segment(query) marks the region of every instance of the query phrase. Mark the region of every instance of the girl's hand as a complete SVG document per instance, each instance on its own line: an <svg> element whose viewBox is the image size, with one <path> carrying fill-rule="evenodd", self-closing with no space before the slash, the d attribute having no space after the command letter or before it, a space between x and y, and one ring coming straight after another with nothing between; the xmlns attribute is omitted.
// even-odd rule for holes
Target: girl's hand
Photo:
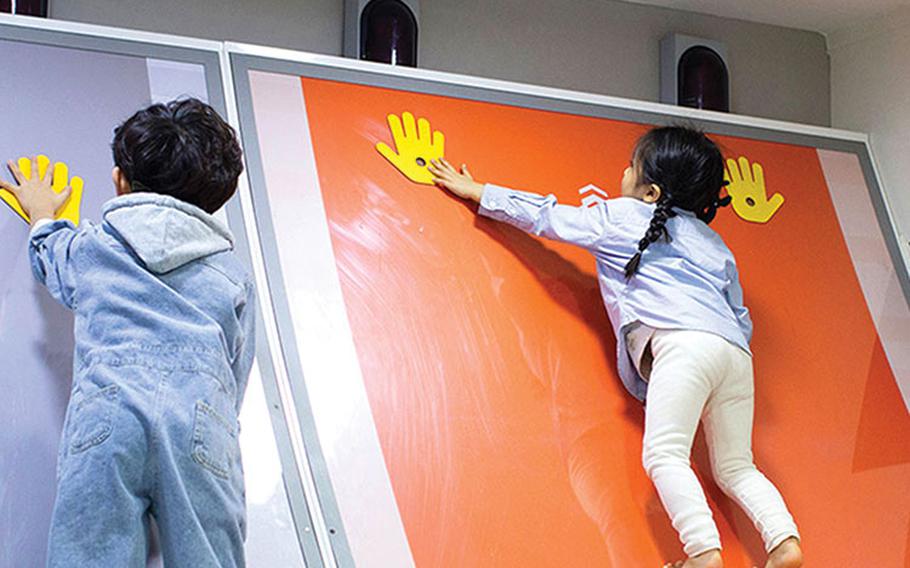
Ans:
<svg viewBox="0 0 910 568"><path fill-rule="evenodd" d="M432 173L434 177L433 181L442 188L446 189L459 197L479 202L482 196L484 189L484 185L475 181L469 171L466 165L462 164L460 173L442 157L437 160L432 160L428 166L428 170Z"/></svg>
<svg viewBox="0 0 910 568"><path fill-rule="evenodd" d="M48 166L43 177L39 177L39 169L37 157L32 157L31 178L26 177L16 163L10 160L8 166L19 185L11 184L0 179L0 186L13 194L24 212L28 215L33 224L40 219L54 219L58 210L62 208L69 198L72 189L68 186L58 193L52 189L53 168Z"/></svg>

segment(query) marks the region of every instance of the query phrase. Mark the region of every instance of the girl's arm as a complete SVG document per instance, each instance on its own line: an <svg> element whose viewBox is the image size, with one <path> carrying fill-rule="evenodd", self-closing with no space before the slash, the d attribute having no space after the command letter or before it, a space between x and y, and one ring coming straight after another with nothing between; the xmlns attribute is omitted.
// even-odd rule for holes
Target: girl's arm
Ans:
<svg viewBox="0 0 910 568"><path fill-rule="evenodd" d="M594 207L576 207L559 204L553 195L544 196L534 193L514 190L490 184L476 182L464 164L459 171L444 160L432 161L429 168L437 184L456 195L480 203L479 214L510 224L524 231L550 239L593 249L607 228L606 205L601 203Z"/></svg>

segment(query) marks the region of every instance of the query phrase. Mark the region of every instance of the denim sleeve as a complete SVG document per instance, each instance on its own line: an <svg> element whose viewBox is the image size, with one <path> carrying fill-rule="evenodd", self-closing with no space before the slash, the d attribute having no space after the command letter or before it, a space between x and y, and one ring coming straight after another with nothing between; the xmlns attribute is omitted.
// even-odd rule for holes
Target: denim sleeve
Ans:
<svg viewBox="0 0 910 568"><path fill-rule="evenodd" d="M744 296L735 264L730 263L727 268L728 276L728 282L726 292L728 302L747 341L751 341L753 330L753 326L748 308L744 304Z"/></svg>
<svg viewBox="0 0 910 568"><path fill-rule="evenodd" d="M252 283L248 282L244 289L244 296L237 307L238 318L241 337L232 363L232 371L239 389L238 404L238 412L242 395L246 388L255 354L256 324L256 308L255 291Z"/></svg>
<svg viewBox="0 0 910 568"><path fill-rule="evenodd" d="M77 284L77 265L76 254L78 249L80 233L70 221L59 220L37 225L31 231L29 241L29 255L33 274L38 281L45 286L54 299L69 309L75 309L75 296Z"/></svg>
<svg viewBox="0 0 910 568"><path fill-rule="evenodd" d="M542 196L538 194L513 190L487 183L481 199L479 213L483 215L512 225L526 232L553 240L593 249L603 236L607 228L607 219L606 204L602 203L592 207L578 207L559 204L553 195Z"/></svg>

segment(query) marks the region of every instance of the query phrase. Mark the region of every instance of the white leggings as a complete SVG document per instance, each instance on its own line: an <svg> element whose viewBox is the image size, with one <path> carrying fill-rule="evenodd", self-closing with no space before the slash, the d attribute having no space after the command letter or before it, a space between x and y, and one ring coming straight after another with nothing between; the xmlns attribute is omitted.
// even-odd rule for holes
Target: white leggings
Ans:
<svg viewBox="0 0 910 568"><path fill-rule="evenodd" d="M751 444L754 398L752 359L747 353L719 336L705 332L682 330L656 330L650 342L654 359L648 385L642 462L684 546L685 553L690 557L721 547L719 535L703 491L690 465L690 452L699 420L703 420L713 473L718 486L745 511L761 534L766 550L770 551L788 537L799 537L796 526L779 492L754 465Z"/></svg>

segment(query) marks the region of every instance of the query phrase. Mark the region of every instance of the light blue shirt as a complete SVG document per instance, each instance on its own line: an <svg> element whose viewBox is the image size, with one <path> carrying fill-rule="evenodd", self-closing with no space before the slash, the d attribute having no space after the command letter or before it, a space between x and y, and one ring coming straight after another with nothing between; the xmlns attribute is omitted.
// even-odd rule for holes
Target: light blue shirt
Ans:
<svg viewBox="0 0 910 568"><path fill-rule="evenodd" d="M709 332L720 336L751 354L749 344L752 334L752 324L748 310L743 304L743 294L734 257L719 235L691 212L676 209L677 216L669 219L666 225L672 240L669 244L662 239L650 245L643 255L638 273L627 281L624 274L625 265L637 251L637 244L648 228L655 206L631 197L610 199L590 207L577 207L558 204L554 195L544 196L487 184L480 203L480 214L512 225L531 234L583 247L594 255L602 298L617 339L617 358L619 375L628 391L639 400L645 401L647 384L638 373L628 354L625 338L630 327L637 322L658 329L683 329Z"/></svg>

